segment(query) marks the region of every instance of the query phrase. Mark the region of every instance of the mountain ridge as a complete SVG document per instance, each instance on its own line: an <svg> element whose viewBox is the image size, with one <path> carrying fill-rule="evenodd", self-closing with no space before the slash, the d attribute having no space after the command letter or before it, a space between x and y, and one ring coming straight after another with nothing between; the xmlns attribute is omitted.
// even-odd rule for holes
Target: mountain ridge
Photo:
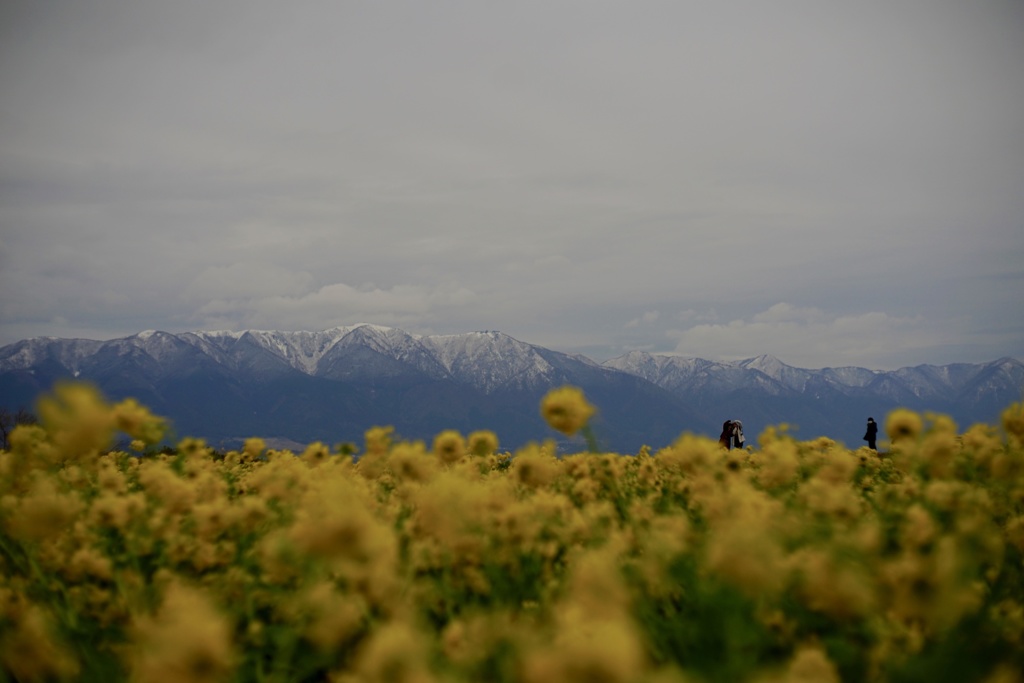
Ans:
<svg viewBox="0 0 1024 683"><path fill-rule="evenodd" d="M426 438L444 428L507 430L513 444L553 436L537 415L537 401L550 387L569 383L581 386L596 405L609 446L622 450L664 445L686 430L716 436L716 425L729 418L742 418L748 434L755 435L766 425L784 422L797 426L801 438L826 434L856 446L865 420L899 406L951 414L964 428L974 421L997 422L999 410L1022 396L1024 363L1009 356L985 363L912 366L886 371L848 366L808 369L791 366L768 354L732 362L632 351L600 363L582 355L561 353L491 330L442 335L417 335L392 327L359 323L316 331L200 331L175 334L154 330L107 341L37 337L0 347L0 404L12 408L31 403L60 379L77 378L92 381L113 399L131 395L173 420L184 434L224 440L243 432L299 442L316 439L355 440L371 425L398 422L404 437Z"/></svg>

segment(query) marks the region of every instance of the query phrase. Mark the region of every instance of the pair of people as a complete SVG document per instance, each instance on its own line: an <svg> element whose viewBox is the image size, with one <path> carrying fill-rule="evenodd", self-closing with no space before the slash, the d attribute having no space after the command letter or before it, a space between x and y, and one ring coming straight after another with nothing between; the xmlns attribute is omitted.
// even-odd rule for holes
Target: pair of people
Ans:
<svg viewBox="0 0 1024 683"><path fill-rule="evenodd" d="M742 423L738 420L728 420L724 422L722 431L719 442L722 447L727 449L736 448L743 448L745 441L742 430ZM878 428L877 424L872 417L868 417L866 432L863 438L868 442L868 447L877 451L876 444Z"/></svg>
<svg viewBox="0 0 1024 683"><path fill-rule="evenodd" d="M742 430L742 423L738 420L728 420L723 424L723 428L719 442L722 447L727 449L744 447L745 439Z"/></svg>

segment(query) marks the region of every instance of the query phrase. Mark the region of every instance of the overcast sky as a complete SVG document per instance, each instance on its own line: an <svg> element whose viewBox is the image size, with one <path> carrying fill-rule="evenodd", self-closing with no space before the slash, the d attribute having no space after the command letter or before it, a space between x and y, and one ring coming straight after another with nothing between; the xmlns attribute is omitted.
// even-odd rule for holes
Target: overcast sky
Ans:
<svg viewBox="0 0 1024 683"><path fill-rule="evenodd" d="M527 342L603 360L633 349L728 360L768 353L800 368L853 365L881 369L924 363L979 362L1024 352L1024 1L914 0L367 2L17 0L0 6L0 345L39 335L107 339L150 329L319 329L368 321L426 335L497 329Z"/></svg>

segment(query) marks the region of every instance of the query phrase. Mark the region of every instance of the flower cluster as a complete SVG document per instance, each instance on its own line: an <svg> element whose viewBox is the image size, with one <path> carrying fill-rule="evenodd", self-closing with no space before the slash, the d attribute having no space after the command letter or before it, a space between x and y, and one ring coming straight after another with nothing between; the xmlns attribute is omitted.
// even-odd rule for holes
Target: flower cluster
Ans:
<svg viewBox="0 0 1024 683"><path fill-rule="evenodd" d="M88 387L67 384L39 404L40 425L17 427L0 459L0 680L35 681L596 681L899 681L903 680L1022 681L1024 650L1024 407L1011 405L999 426L975 425L961 433L948 417L896 411L889 416L884 450L848 449L828 438L798 442L783 428L769 428L749 450L722 451L714 440L686 433L668 447L631 454L559 453L553 440L502 453L494 433L441 431L431 443L401 440L389 426L367 430L361 455L315 443L298 452L272 450L259 438L246 440L240 450L218 454L197 438L156 453L165 423L132 400L112 405ZM545 397L540 410L554 429L569 435L584 429L594 409L578 389L562 388ZM119 433L131 440L133 453L110 450Z"/></svg>
<svg viewBox="0 0 1024 683"><path fill-rule="evenodd" d="M565 386L552 390L543 397L540 410L542 415L552 428L566 435L571 436L585 427L595 411L594 407L587 401L583 393L579 388L571 386Z"/></svg>

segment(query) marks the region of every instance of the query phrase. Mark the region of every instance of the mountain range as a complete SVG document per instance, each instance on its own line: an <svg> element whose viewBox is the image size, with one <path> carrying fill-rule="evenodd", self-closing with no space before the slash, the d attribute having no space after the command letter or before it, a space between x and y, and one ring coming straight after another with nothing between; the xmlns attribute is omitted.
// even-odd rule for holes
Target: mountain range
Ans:
<svg viewBox="0 0 1024 683"><path fill-rule="evenodd" d="M360 324L319 331L264 331L171 333L151 331L108 341L39 337L0 347L0 408L29 407L59 380L75 378L93 383L112 401L131 396L171 420L176 435L203 437L213 446L232 447L248 436L260 436L278 447L298 448L312 441L361 443L366 428L390 424L401 438L429 440L442 429L495 430L506 449L557 435L540 419L539 400L550 388L566 384L579 385L599 411L593 425L599 443L611 451L634 452L645 444L657 449L688 431L717 437L724 419L741 419L749 441L770 424L788 423L800 439L826 435L857 448L868 416L880 421L896 406L950 414L963 429L975 422L998 423L1000 411L1024 394L1024 363L1011 357L980 364L922 365L885 372L849 366L814 370L792 367L767 354L733 363L634 351L600 363L583 356L558 352L493 331L423 336L379 325Z"/></svg>

